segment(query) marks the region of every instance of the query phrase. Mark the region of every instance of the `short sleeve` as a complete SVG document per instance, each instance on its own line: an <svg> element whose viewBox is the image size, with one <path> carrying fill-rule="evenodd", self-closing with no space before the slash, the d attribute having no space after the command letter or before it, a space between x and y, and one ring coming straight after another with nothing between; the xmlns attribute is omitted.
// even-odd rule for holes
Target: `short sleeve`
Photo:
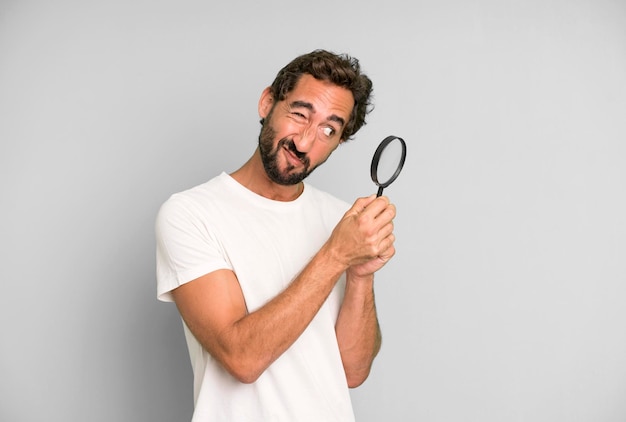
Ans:
<svg viewBox="0 0 626 422"><path fill-rule="evenodd" d="M171 291L183 284L204 275L219 269L232 269L221 244L215 233L211 229L210 225L200 207L187 198L174 195L163 204L158 212L155 225L156 249L157 298L162 301L172 301Z"/></svg>

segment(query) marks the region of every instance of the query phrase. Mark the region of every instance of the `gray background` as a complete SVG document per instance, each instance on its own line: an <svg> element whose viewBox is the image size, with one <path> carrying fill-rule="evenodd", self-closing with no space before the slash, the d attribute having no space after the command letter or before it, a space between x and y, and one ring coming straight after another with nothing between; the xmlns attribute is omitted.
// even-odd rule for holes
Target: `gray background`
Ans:
<svg viewBox="0 0 626 422"><path fill-rule="evenodd" d="M385 344L367 383L352 392L358 421L550 421L626 421L626 3L620 0L488 1L256 1L1 1L0 6L0 278L1 282L0 419L4 421L186 421L193 410L191 372L180 321L173 305L155 301L153 224L157 208L170 194L202 182L224 170L233 171L253 153L259 128L256 106L259 95L281 66L297 55L320 47L354 54L375 82L376 110L356 140L342 147L309 181L349 201L375 191L367 172L375 145L389 133L404 137L410 145L405 171L387 193L398 206L396 258L379 274L376 291Z"/></svg>

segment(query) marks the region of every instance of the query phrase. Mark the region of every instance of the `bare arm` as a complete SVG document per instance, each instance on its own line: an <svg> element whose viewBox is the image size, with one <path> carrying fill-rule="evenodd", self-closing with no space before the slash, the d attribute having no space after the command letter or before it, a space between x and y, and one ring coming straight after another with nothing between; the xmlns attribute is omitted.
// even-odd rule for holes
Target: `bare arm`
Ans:
<svg viewBox="0 0 626 422"><path fill-rule="evenodd" d="M386 240L392 240L388 247L372 260L348 268L345 296L336 325L336 333L348 384L352 388L359 386L367 379L374 359L380 350L382 339L376 311L374 292L374 273L384 266L395 254L393 242L395 238L391 232ZM395 207L388 205L376 218L386 219L389 212L395 217ZM387 230L391 226L391 222L387 224Z"/></svg>
<svg viewBox="0 0 626 422"><path fill-rule="evenodd" d="M296 278L284 291L263 307L251 313L247 313L244 299L235 274L228 270L215 271L183 285L172 291L173 298L186 324L204 348L224 366L230 373L242 382L254 382L272 362L293 344L314 317L332 290L340 275L353 265L358 268L388 250L393 241L389 222L362 216L366 214L379 215L388 205L386 198L374 201L371 197L358 199L335 229L330 238Z"/></svg>
<svg viewBox="0 0 626 422"><path fill-rule="evenodd" d="M243 296L234 272L227 270L220 270L206 275L183 285L172 292L175 301L183 318L190 330L207 351L214 357L234 376L242 382L249 383L255 381L272 362L291 346L311 321L329 294L343 270L339 264L331 265L332 260L321 250L296 279L280 294L264 306L248 315Z"/></svg>
<svg viewBox="0 0 626 422"><path fill-rule="evenodd" d="M374 359L380 349L382 340L376 312L373 287L373 277L369 280L352 281L348 278L346 286L346 294L339 315L336 326L336 333L348 386L352 388L359 386L367 379Z"/></svg>

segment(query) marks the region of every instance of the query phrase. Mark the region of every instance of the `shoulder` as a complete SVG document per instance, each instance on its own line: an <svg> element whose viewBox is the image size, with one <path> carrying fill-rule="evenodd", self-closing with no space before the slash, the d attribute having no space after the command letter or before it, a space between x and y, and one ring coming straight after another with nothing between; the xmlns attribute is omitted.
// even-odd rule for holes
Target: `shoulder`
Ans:
<svg viewBox="0 0 626 422"><path fill-rule="evenodd" d="M183 191L172 194L160 207L157 214L157 226L175 223L178 221L189 221L195 218L200 218L205 215L210 204L215 202L217 196L222 189L223 179L220 175L206 182Z"/></svg>

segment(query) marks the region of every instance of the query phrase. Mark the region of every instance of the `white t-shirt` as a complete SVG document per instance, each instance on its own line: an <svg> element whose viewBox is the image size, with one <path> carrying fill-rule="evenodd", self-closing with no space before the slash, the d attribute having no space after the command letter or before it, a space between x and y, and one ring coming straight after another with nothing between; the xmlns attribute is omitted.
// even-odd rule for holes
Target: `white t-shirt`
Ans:
<svg viewBox="0 0 626 422"><path fill-rule="evenodd" d="M157 246L157 291L159 300L172 301L170 291L187 282L218 269L229 269L235 272L241 286L249 313L255 311L277 295L294 279L327 239L349 205L307 184L299 198L289 202L274 201L251 192L223 172L208 182L170 197L160 209L156 224ZM354 421L348 387L339 352L334 328L342 298L346 280L343 276L309 326L291 347L282 355L252 384L242 384L224 370L200 344L185 325L184 327L194 375L194 391L195 407L192 421L262 421L315 422Z"/></svg>

